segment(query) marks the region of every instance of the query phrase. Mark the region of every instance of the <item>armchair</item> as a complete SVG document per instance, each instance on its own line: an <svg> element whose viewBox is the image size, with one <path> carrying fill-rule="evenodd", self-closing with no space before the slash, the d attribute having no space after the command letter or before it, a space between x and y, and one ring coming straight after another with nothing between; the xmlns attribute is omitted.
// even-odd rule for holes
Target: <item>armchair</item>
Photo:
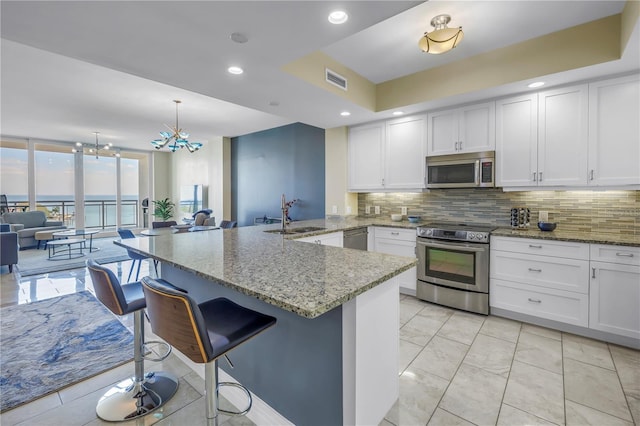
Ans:
<svg viewBox="0 0 640 426"><path fill-rule="evenodd" d="M18 243L18 236L16 232L9 231L9 225L3 223L0 227L0 266L8 265L9 268L9 272L13 272L13 265L18 264L18 252L19 248Z"/></svg>

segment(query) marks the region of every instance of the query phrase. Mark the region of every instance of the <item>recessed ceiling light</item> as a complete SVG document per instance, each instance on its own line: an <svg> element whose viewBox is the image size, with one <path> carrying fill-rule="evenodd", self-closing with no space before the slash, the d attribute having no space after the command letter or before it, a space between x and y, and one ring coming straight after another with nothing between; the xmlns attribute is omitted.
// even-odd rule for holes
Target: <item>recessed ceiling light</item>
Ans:
<svg viewBox="0 0 640 426"><path fill-rule="evenodd" d="M81 142L76 142L75 145L79 147L83 145L82 144Z"/></svg>
<svg viewBox="0 0 640 426"><path fill-rule="evenodd" d="M527 86L530 88L535 88L543 86L545 83L541 81L537 82L531 83Z"/></svg>
<svg viewBox="0 0 640 426"><path fill-rule="evenodd" d="M237 66L232 66L228 68L228 72L232 74L238 75L243 73L243 69Z"/></svg>
<svg viewBox="0 0 640 426"><path fill-rule="evenodd" d="M402 111L394 111L392 114L397 116L402 115L405 113Z"/></svg>
<svg viewBox="0 0 640 426"><path fill-rule="evenodd" d="M329 22L333 24L341 24L345 23L348 19L348 14L344 11L340 10L336 10L336 11L331 12L328 17Z"/></svg>
<svg viewBox="0 0 640 426"><path fill-rule="evenodd" d="M339 114L342 116L349 116L352 114L348 111L344 111Z"/></svg>

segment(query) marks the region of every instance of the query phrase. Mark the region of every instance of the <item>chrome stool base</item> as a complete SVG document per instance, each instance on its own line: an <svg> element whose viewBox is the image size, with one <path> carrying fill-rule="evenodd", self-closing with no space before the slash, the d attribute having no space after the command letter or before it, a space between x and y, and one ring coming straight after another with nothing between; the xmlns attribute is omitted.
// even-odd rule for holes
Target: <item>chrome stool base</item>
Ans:
<svg viewBox="0 0 640 426"><path fill-rule="evenodd" d="M119 422L133 419L144 416L161 407L176 393L178 386L178 379L165 372L152 372L147 374L142 382L136 382L134 377L122 381L111 388L99 399L96 409L96 414L103 420L113 422Z"/></svg>

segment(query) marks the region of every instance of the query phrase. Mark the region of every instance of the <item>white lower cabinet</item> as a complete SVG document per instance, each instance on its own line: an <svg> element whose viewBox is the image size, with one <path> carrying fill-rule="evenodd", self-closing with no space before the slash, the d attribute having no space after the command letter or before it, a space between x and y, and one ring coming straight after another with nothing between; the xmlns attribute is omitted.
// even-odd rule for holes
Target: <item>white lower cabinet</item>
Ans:
<svg viewBox="0 0 640 426"><path fill-rule="evenodd" d="M490 280L490 306L546 319L584 327L589 326L589 244L559 242L521 238L491 237Z"/></svg>
<svg viewBox="0 0 640 426"><path fill-rule="evenodd" d="M582 327L583 331L571 330L588 336L619 341L625 338L632 338L621 342L636 347L640 346L640 259L640 247L634 247L506 237L492 237L490 275L490 306L508 312L527 315L564 324Z"/></svg>
<svg viewBox="0 0 640 426"><path fill-rule="evenodd" d="M490 306L556 321L586 327L588 326L589 304L589 295L580 293L552 289L515 282L491 279Z"/></svg>
<svg viewBox="0 0 640 426"><path fill-rule="evenodd" d="M640 265L640 248L602 245L591 245L591 258L590 310L589 327L594 329L640 339Z"/></svg>
<svg viewBox="0 0 640 426"><path fill-rule="evenodd" d="M296 239L296 241L313 243L323 245L337 247L343 247L343 231L326 234L324 234L307 237Z"/></svg>
<svg viewBox="0 0 640 426"><path fill-rule="evenodd" d="M382 253L400 256L411 257L416 257L415 251L416 247L416 233L415 229L392 228L384 227L373 227L373 236L374 242L372 251ZM416 268L414 267L397 276L401 292L414 295L416 291Z"/></svg>

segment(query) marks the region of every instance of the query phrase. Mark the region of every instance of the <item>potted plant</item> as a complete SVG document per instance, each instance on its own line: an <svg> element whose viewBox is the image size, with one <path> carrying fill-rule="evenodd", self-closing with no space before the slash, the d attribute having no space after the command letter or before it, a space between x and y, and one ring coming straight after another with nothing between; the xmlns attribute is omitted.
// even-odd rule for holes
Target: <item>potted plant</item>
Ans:
<svg viewBox="0 0 640 426"><path fill-rule="evenodd" d="M165 222L173 217L175 204L168 197L163 200L153 200L154 207L154 211L152 215L160 218Z"/></svg>

